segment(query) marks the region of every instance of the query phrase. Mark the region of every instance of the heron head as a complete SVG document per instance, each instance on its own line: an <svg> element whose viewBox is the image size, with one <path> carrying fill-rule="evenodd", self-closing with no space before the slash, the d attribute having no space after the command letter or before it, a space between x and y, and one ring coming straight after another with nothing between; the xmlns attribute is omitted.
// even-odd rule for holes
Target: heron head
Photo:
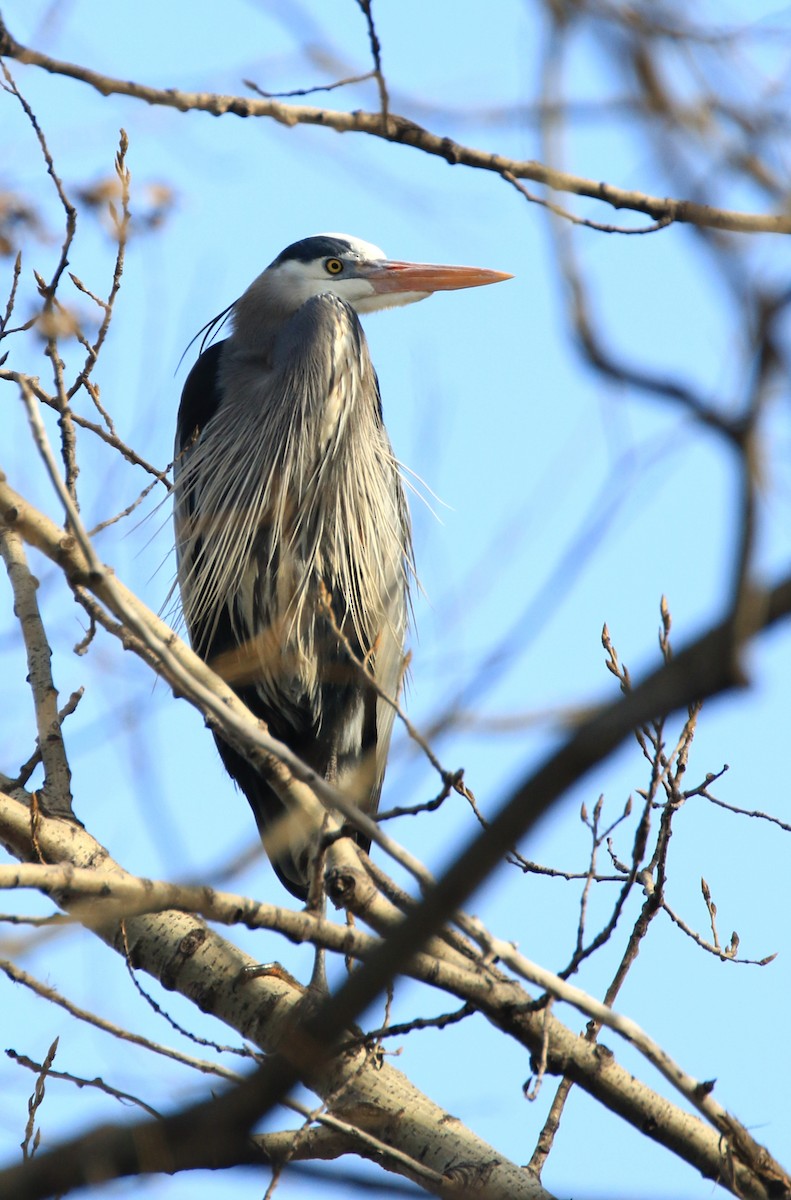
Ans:
<svg viewBox="0 0 791 1200"><path fill-rule="evenodd" d="M327 292L334 293L361 313L417 302L440 290L451 290L486 285L511 278L510 274L473 267L449 266L389 260L377 246L352 236L340 234L323 234L306 238L287 247L270 265L261 278L269 295L286 310L295 311L311 297Z"/></svg>

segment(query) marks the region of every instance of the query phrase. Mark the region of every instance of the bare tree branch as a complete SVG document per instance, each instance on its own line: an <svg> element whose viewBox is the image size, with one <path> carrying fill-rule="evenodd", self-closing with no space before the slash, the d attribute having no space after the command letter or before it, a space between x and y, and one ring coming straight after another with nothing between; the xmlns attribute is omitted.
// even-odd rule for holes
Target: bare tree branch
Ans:
<svg viewBox="0 0 791 1200"><path fill-rule="evenodd" d="M306 1011L304 990L282 972L248 973L254 961L194 918L171 909L158 915L130 916L123 921L133 962L230 1025L274 1057L235 1088L154 1123L106 1129L64 1145L26 1165L0 1172L0 1193L27 1200L91 1180L97 1159L105 1163L108 1178L166 1168L170 1170L261 1161L246 1135L253 1122L270 1107L270 1092L260 1084L282 1051L294 1063L307 1086L332 1100L332 1115L394 1147L408 1159L422 1160L401 1171L438 1196L458 1196L459 1178L481 1180L480 1196L549 1200L548 1194L524 1171L509 1163L411 1086L403 1075L360 1048L335 1054L329 1042L317 1053L303 1020ZM64 905L76 904L80 919L117 951L123 953L123 941L112 896L135 893L140 904L157 885L128 876L85 831L65 821L43 818L37 841L46 860L64 860L59 866L43 867L39 878L66 885L59 894ZM33 857L28 810L21 802L0 796L0 826L7 841L22 858ZM69 891L69 877L91 888L98 871L110 904L81 902L77 889ZM322 922L328 932L358 939L365 936ZM288 922L303 915L262 905ZM209 904L211 889L197 889Z"/></svg>
<svg viewBox="0 0 791 1200"><path fill-rule="evenodd" d="M16 42L0 17L0 55L88 84L104 96L118 94L182 111L197 110L216 116L228 115L268 118L289 127L299 124L317 125L343 133L358 132L408 146L445 160L450 164L490 171L505 178L527 179L553 190L595 199L616 209L628 209L648 215L661 227L673 222L689 223L709 228L745 233L760 232L791 233L791 217L785 214L761 214L722 209L689 200L660 197L560 171L535 161L517 161L505 156L464 146L449 138L436 135L404 117L391 113L346 112L305 106L287 105L271 100L218 94L188 92L173 88L157 88L104 75L89 68L64 62Z"/></svg>
<svg viewBox="0 0 791 1200"><path fill-rule="evenodd" d="M722 100L713 71L746 45L730 31L695 26L672 6L658 14L590 0L547 0L544 90L536 109L545 139L539 163L490 154L434 134L449 110L397 101L382 72L383 51L370 0L356 0L366 23L380 110L350 113L281 102L315 89L244 98L149 87L58 60L14 41L0 17L0 54L112 94L162 106L363 133L496 176L551 214L570 330L587 363L609 381L669 401L687 415L683 431L714 431L732 459L737 520L728 593L709 630L672 654L666 605L660 632L661 665L634 683L606 636L607 662L623 693L594 707L574 704L551 750L494 814L416 738L443 779L441 795L418 804L407 795L384 817L433 811L455 790L466 796L479 825L440 879L257 723L231 690L134 595L99 556L92 535L134 510L138 499L113 518L108 504L89 534L77 505L78 446L79 426L152 477L169 489L170 480L120 439L94 373L120 286L130 209L125 134L111 184L75 193L88 207L110 206L116 262L107 288L70 281L98 310L98 333L87 334L63 300L77 217L58 175L41 126L4 65L7 88L26 112L67 220L54 275L35 275L40 295L30 322L7 328L25 280L16 256L0 337L38 325L55 375L49 393L34 374L0 368L0 378L18 384L35 440L65 514L64 530L0 480L0 541L12 584L17 622L6 639L25 640L39 745L15 779L0 774L0 839L22 865L0 868L0 889L36 889L66 909L60 925L81 923L123 957L135 986L158 1014L206 1048L204 1058L172 1051L80 1007L9 962L0 970L74 1018L223 1080L220 1094L204 1100L194 1089L184 1109L131 1127L96 1130L40 1155L36 1125L55 1046L41 1067L25 1136L28 1162L0 1175L0 1191L24 1199L96 1181L95 1162L104 1163L107 1178L203 1166L266 1165L272 1168L269 1197L288 1163L356 1152L439 1196L548 1199L539 1182L569 1094L575 1086L735 1195L764 1200L791 1193L791 1177L714 1096L712 1082L696 1078L630 1018L612 1009L644 937L662 912L709 954L733 962L739 938L721 945L712 895L703 885L712 939L703 938L669 905L668 851L686 801L697 795L716 803L705 783L685 789L684 778L701 698L746 686L746 649L791 612L791 574L767 585L755 566L769 529L761 499L772 402L791 368L783 327L791 291L753 279L747 242L719 232L791 232L785 160L767 98ZM273 837L304 839L335 906L346 909L347 925L204 887L187 887L129 876L70 816L69 763L62 739L48 750L42 728L58 729L80 694L58 712L44 627L24 543L54 562L91 620L80 654L103 628L131 650L271 781L290 813ZM646 235L685 220L716 263L740 329L737 367L716 390L636 353L605 326L590 262L577 252L575 226L611 234ZM440 1028L475 1013L530 1055L532 1100L548 1075L562 1080L527 1170L517 1168L446 1114L382 1061L382 1038L431 1025ZM560 169L575 107L573 81L562 73L576 29L585 27L611 60L621 118L625 93L670 182L671 200L598 182ZM582 880L576 938L560 972L532 963L462 910L470 895L505 859L529 870ZM581 781L632 733L651 776L610 822L603 797L585 820L592 845L583 872L539 868L517 853L517 843L571 786ZM256 966L195 914L217 924L270 930L295 943L309 942L347 959L348 977L332 996L317 996L276 964ZM143 970L239 1031L246 1043L236 1051L261 1064L245 1078L209 1057L228 1048L193 1031L143 986ZM597 517L589 521L540 591L543 606L587 559L601 529L634 484L634 467L623 473L607 438L612 464ZM567 979L623 926L631 910L633 923L602 1001ZM443 1016L390 1022L399 974L441 991ZM675 1104L624 1069L598 1037L605 1028L638 1049L682 1099ZM523 648L530 611L500 637L498 649L460 695L477 708L490 679ZM349 827L359 828L418 882L411 896L350 843ZM651 223L592 221L562 202L562 192L646 214ZM778 213L736 212L702 203L735 184ZM301 1113L301 1129L253 1137L255 1122L278 1103ZM47 441L41 404L60 414L62 464ZM590 1018L583 1038L557 1016L563 1003ZM72 380L66 380L64 331L83 348ZM321 1097L315 1110L286 1099L297 1080ZM58 642L64 644L66 590L55 572ZM70 408L81 386L99 415L95 423ZM23 789L40 760L47 780L42 797ZM0 196L0 255L14 253L5 231L11 217ZM618 885L600 896L610 908L599 920L593 884L605 879ZM366 1032L353 1024L375 1000L381 1005ZM426 112L425 129L391 111ZM666 71L672 55L688 54L692 66ZM22 950L57 931L26 933ZM613 868L605 878L598 862L604 845ZM12 917L14 922L52 925L53 918ZM436 733L460 720L457 702ZM290 29L306 37L298 5ZM56 777L63 812L50 799ZM701 148L700 171L686 163ZM681 733L666 717L680 710ZM655 448L641 463L664 461ZM739 403L726 391L732 377Z"/></svg>
<svg viewBox="0 0 791 1200"><path fill-rule="evenodd" d="M71 815L71 774L64 748L58 704L58 694L53 681L51 669L51 651L39 609L36 594L38 583L28 568L23 541L13 529L0 523L0 549L14 594L14 608L21 628L26 650L29 678L34 701L36 722L38 732L37 747L45 768L45 802L52 813L64 816Z"/></svg>
<svg viewBox="0 0 791 1200"><path fill-rule="evenodd" d="M607 1106L737 1194L768 1200L779 1169L760 1146L746 1158L752 1140L741 1125L714 1105L718 1126L712 1129L658 1095L618 1065L611 1051L589 1044L533 1003L517 982L413 952L406 968L410 973L473 1004L498 1027L537 1054L545 1048L547 1071L567 1075ZM247 1120L251 1106L261 1113L285 1086L281 1070L296 1070L313 1089L323 1093L334 1068L329 1049L337 1036L323 1041L321 1030L334 1029L339 995L346 1006L345 987L314 1015L301 1004L302 989L278 972L256 973L240 992L238 981L246 957L191 918L169 910L158 916L131 916L126 922L135 961L228 1023L276 1057L242 1086L248 1090L240 1112L231 1101L215 1114L215 1122ZM197 902L213 920L241 919L254 926L256 914L265 926L277 922L292 937L306 916L202 889L187 889L135 879L119 868L88 834L56 820L42 819L37 838L47 858L68 856L70 865L9 868L0 878L6 883L17 870L19 880L48 887L64 884L69 907L76 903L80 918L118 950L117 923L120 899L132 913L148 901L152 908L173 899ZM310 917L315 938L340 951L352 950L367 963L350 978L357 982L388 949L394 935L378 945L366 935ZM20 857L32 854L28 816L22 803L0 799L0 826ZM598 1003L545 972L541 981L589 1011ZM182 1140L186 1127L176 1119L161 1136L175 1139L172 1154L189 1154ZM80 1161L95 1150L93 1143L82 1138L71 1146ZM78 898L81 886L101 896L92 906ZM201 1130L210 1119L201 1104L193 1113ZM356 1090L369 1086L370 1078L352 1073ZM287 1010L300 1022L301 1033L284 1021ZM284 1064L274 1079L264 1077L273 1064ZM352 1098L347 1095L337 1115L342 1116ZM0 1187L19 1177L0 1175ZM209 1154L211 1134L199 1152ZM35 1191L18 1193L21 1198L47 1193ZM215 1165L224 1163L225 1145ZM289 1069L278 1055L288 1054ZM403 1094L391 1102L404 1103Z"/></svg>

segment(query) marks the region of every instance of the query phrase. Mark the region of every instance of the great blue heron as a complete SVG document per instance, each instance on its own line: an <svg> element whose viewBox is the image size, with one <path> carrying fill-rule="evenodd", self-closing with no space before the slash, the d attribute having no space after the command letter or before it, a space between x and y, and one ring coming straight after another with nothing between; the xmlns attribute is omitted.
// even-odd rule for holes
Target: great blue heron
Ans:
<svg viewBox="0 0 791 1200"><path fill-rule="evenodd" d="M332 234L306 238L286 248L234 304L205 328L211 333L230 316L231 336L204 349L189 375L181 398L175 447L178 580L191 643L277 736L323 777L345 791L366 811L376 811L395 712L382 696L396 696L401 681L412 557L409 517L397 465L383 422L378 382L357 314L422 300L433 292L491 284L511 276L490 270L388 261L379 248L353 237ZM266 779L220 736L215 737L224 765L248 797L276 873L290 893L304 900L308 885L307 838L277 832L285 807Z"/></svg>

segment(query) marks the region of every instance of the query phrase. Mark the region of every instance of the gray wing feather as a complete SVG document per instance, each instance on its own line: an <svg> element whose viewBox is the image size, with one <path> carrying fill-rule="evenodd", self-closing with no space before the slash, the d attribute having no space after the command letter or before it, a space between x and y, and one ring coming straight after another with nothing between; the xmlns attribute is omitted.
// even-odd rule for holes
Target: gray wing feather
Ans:
<svg viewBox="0 0 791 1200"><path fill-rule="evenodd" d="M308 300L263 349L237 344L232 334L214 362L221 401L183 457L177 484L180 583L186 620L194 643L287 743L325 776L352 790L363 808L376 808L395 713L348 660L348 645L384 693L395 698L401 682L412 553L408 514L396 462L383 424L377 380L356 314L336 296L328 294ZM261 825L276 817L279 803L263 780L220 744L227 766L246 792ZM302 895L302 884L284 858L278 870L288 887Z"/></svg>

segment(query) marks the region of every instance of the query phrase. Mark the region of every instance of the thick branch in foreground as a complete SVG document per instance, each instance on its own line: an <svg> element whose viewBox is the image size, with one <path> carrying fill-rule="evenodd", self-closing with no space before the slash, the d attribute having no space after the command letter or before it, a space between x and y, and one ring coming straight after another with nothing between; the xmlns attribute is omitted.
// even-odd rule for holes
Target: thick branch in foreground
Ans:
<svg viewBox="0 0 791 1200"><path fill-rule="evenodd" d="M791 217L787 214L757 214L728 210L686 200L655 196L557 170L533 160L521 161L460 144L447 137L440 137L408 119L389 112L342 111L281 103L272 99L183 91L176 88L158 88L105 75L86 67L62 61L16 42L0 17L0 55L88 84L104 96L115 94L182 111L202 111L215 116L231 115L272 119L288 127L304 124L323 126L342 133L357 132L414 148L453 164L494 172L508 181L525 178L557 192L566 192L600 201L618 210L626 209L645 214L663 225L678 222L741 233L756 232L791 233Z"/></svg>
<svg viewBox="0 0 791 1200"><path fill-rule="evenodd" d="M203 1011L210 1012L267 1053L285 1055L308 1086L329 1102L332 1114L376 1137L383 1147L377 1156L367 1142L360 1151L440 1197L458 1197L471 1187L482 1200L552 1200L530 1173L510 1162L419 1091L402 1074L359 1045L312 1056L299 1026L305 999L303 988L277 971L245 981L243 971L256 963L192 915L173 911L127 918L123 938L112 893L115 880L120 896L146 892L146 886L124 872L89 834L73 823L42 817L37 826L35 848L30 834L30 811L22 801L0 796L0 828L3 842L18 856L31 859L39 852L50 862L69 863L82 874L98 870L104 878L107 907L100 898L91 905L75 891L61 893L61 901L76 909L83 923L120 954L128 952L133 964L148 971L169 989L179 991ZM159 1121L145 1121L131 1126L110 1126L64 1144L21 1165L0 1172L0 1195L33 1200L117 1176L261 1162L261 1153L250 1144L249 1131L267 1107L258 1083L265 1066L234 1088ZM59 881L69 887L69 873Z"/></svg>
<svg viewBox="0 0 791 1200"><path fill-rule="evenodd" d="M61 859L60 864L11 867L0 870L0 887L38 886L66 906L70 912L120 950L119 940L112 932L124 912L134 962L269 1051L290 1043L293 1030L281 1025L299 1012L301 989L276 975L257 980L258 995L239 985L236 971L225 968L228 946L197 922L189 933L175 913L162 911L168 906L199 911L212 921L280 931L294 941L310 940L365 963L376 950L378 942L362 931L206 888L192 888L137 879L122 871L84 830L42 817L38 822L36 844L47 859ZM536 1008L520 983L496 973L419 953L404 968L411 976L456 995L484 1013L493 1023L537 1056L545 1051L547 1072L571 1075L583 1089L706 1175L730 1187L738 1195L768 1200L777 1181L789 1182L781 1167L722 1109L706 1112L715 1129L656 1093L619 1065L611 1051L583 1040L545 1009ZM356 1091L333 1095L332 1114L362 1126L369 1135L384 1138L393 1151L415 1153L406 1132L390 1129L390 1107L368 1112L363 1121L355 1117L361 1094L381 1077L351 1074ZM34 855L26 804L0 796L0 828L11 851L24 859ZM313 1089L327 1095L316 1078L317 1054L299 1072ZM94 1146L78 1138L74 1170ZM178 1122L159 1136L181 1138L182 1125ZM169 939L170 922L177 921L178 953ZM198 972L197 952L210 954L204 973ZM329 1080L338 1065L328 1062L322 1079ZM161 919L140 917L145 910L162 912ZM580 1010L587 1013L596 1002L587 997ZM552 988L549 972L535 981ZM705 1088L701 1093L707 1111L712 1102ZM210 955L212 945L222 947L222 954ZM209 1143L203 1143L199 1154L209 1154ZM248 1024L254 1014L261 1027ZM727 1141L716 1129L728 1131ZM113 1142L102 1145L108 1154Z"/></svg>

